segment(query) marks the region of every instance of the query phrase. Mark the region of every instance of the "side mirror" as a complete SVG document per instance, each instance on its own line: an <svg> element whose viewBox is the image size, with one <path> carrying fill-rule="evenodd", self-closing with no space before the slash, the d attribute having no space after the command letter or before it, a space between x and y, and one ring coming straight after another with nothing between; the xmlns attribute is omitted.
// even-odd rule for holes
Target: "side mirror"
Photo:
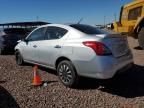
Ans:
<svg viewBox="0 0 144 108"><path fill-rule="evenodd" d="M17 42L19 43L23 40L19 40Z"/></svg>

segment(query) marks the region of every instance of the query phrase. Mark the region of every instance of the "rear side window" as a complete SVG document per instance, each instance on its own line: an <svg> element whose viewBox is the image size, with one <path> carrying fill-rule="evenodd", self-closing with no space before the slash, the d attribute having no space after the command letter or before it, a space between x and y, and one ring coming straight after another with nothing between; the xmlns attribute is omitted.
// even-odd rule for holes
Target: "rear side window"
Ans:
<svg viewBox="0 0 144 108"><path fill-rule="evenodd" d="M69 25L72 27L84 33L89 34L108 34L108 32L104 31L92 26L80 24L72 24L74 25Z"/></svg>
<svg viewBox="0 0 144 108"><path fill-rule="evenodd" d="M66 29L58 27L53 27L55 26L51 27L47 27L46 36L47 41L48 40L55 39L59 39L63 37L68 31Z"/></svg>
<svg viewBox="0 0 144 108"><path fill-rule="evenodd" d="M139 17L141 16L142 10L142 6L132 9L129 11L128 20L135 20Z"/></svg>

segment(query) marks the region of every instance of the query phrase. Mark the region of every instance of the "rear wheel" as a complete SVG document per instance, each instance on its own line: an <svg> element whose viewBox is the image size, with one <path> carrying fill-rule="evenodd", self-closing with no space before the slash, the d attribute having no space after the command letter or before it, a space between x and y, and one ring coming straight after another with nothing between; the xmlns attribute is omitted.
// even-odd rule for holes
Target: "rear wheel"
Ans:
<svg viewBox="0 0 144 108"><path fill-rule="evenodd" d="M16 61L17 64L20 65L24 65L24 62L22 57L19 51L16 51L15 55Z"/></svg>
<svg viewBox="0 0 144 108"><path fill-rule="evenodd" d="M139 45L143 50L144 48L144 26L142 29L141 27L140 33L139 31L138 38Z"/></svg>
<svg viewBox="0 0 144 108"><path fill-rule="evenodd" d="M77 85L78 81L78 77L76 73L76 71L74 65L69 61L65 60L61 62L58 64L57 70L58 76L61 82L66 86L71 87L75 87Z"/></svg>

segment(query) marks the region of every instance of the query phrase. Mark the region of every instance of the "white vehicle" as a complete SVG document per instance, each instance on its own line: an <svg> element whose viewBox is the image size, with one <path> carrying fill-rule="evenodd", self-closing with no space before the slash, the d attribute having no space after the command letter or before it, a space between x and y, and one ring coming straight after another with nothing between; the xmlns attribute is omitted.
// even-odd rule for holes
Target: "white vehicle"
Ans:
<svg viewBox="0 0 144 108"><path fill-rule="evenodd" d="M100 30L95 27L90 26L81 24L61 25L63 24L48 24L50 25L45 25L38 28L33 31L27 36L25 40L21 41L15 48L16 53L16 60L17 64L21 65L25 62L28 62L33 64L37 64L42 66L51 68L57 70L58 75L61 82L65 85L71 87L75 86L78 80L78 76L83 76L92 78L105 79L112 78L118 71L122 71L124 69L128 69L132 66L133 62L133 58L130 50L127 44L127 40L122 36L119 34L114 34Z"/></svg>

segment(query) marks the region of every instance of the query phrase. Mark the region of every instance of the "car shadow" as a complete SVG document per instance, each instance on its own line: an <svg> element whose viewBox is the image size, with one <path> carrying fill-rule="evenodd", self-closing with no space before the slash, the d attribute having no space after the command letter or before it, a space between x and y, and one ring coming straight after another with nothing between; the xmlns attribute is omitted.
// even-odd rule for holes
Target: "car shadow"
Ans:
<svg viewBox="0 0 144 108"><path fill-rule="evenodd" d="M16 101L12 96L4 87L0 86L0 108L20 108Z"/></svg>
<svg viewBox="0 0 144 108"><path fill-rule="evenodd" d="M133 48L136 50L144 50L139 46Z"/></svg>
<svg viewBox="0 0 144 108"><path fill-rule="evenodd" d="M6 83L8 81L0 81L0 84Z"/></svg>
<svg viewBox="0 0 144 108"><path fill-rule="evenodd" d="M108 80L100 80L90 79L86 80L85 78L85 81L81 84L80 85L78 88L79 89L84 89L82 90L91 89L97 89L102 91L105 92L120 96L127 98L132 98L142 96L144 96L144 66L134 65L133 68L128 71L124 73L118 74L113 78Z"/></svg>
<svg viewBox="0 0 144 108"><path fill-rule="evenodd" d="M144 96L144 66L136 65L135 63L131 69L125 72L120 74L116 74L112 79L105 80L101 80L89 78L80 77L80 80L78 86L73 89L87 90L92 89L97 89L102 91L105 92L120 96L127 98L131 98L135 97ZM55 75L57 75L57 72L55 70L47 69L49 68L39 67L39 69Z"/></svg>
<svg viewBox="0 0 144 108"><path fill-rule="evenodd" d="M43 71L47 72L54 75L57 75L57 71L55 70L54 70L40 66L39 65L39 69Z"/></svg>
<svg viewBox="0 0 144 108"><path fill-rule="evenodd" d="M100 89L100 90L106 92L117 95L128 98L132 98L142 96L144 96L144 66L134 65L133 68L126 72L125 74L117 75L112 79L107 81L107 82L102 83L102 85L105 87Z"/></svg>

